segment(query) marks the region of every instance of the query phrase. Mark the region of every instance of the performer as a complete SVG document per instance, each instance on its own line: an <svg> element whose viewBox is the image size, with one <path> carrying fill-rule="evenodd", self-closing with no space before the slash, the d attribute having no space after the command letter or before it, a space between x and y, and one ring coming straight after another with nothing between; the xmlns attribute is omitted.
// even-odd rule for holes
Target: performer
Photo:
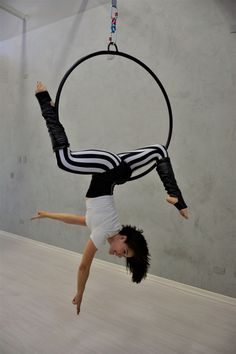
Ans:
<svg viewBox="0 0 236 354"><path fill-rule="evenodd" d="M113 196L114 187L127 182L134 171L154 161L156 162L156 169L168 194L167 201L176 207L184 218L188 218L187 206L178 187L167 151L164 146L157 144L126 152L117 154L106 151L94 149L75 151L71 151L66 134L57 114L50 96L43 83L37 81L36 95L51 138L53 148L59 168L71 173L92 175L91 183L86 194L86 215L70 214L40 211L31 219L49 218L72 224L87 226L91 229L90 238L86 245L78 271L77 292L72 302L77 308L77 315L79 313L85 287L89 274L91 264L97 250L107 241L110 245L109 254L126 258L126 266L132 274L132 281L138 283L146 277L150 262L150 256L147 243L143 235L143 231L138 229L134 226L120 224Z"/></svg>

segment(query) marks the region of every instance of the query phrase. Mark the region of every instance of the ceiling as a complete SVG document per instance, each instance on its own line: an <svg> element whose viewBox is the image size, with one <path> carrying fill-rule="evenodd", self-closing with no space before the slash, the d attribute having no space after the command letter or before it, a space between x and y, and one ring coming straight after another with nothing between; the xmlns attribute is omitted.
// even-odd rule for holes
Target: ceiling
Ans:
<svg viewBox="0 0 236 354"><path fill-rule="evenodd" d="M2 41L21 34L24 30L29 31L47 25L51 23L87 10L94 7L107 3L107 4L111 3L111 0L0 0L0 41ZM236 0L212 0L224 16L229 24L231 32L236 32ZM23 20L2 9L4 5L12 8L27 16L27 21L25 21L25 27L23 27Z"/></svg>
<svg viewBox="0 0 236 354"><path fill-rule="evenodd" d="M26 15L26 30L29 31L44 26L75 14L106 3L110 3L110 0L0 0L0 41L2 41L21 34L23 30L23 20L3 9L3 8L8 7L21 15Z"/></svg>

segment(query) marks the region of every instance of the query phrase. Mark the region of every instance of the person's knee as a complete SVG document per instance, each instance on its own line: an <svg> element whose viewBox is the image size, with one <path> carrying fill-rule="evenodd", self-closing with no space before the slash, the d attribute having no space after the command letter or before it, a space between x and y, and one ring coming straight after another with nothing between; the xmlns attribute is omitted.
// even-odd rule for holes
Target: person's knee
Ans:
<svg viewBox="0 0 236 354"><path fill-rule="evenodd" d="M56 151L55 153L57 164L58 167L63 170L67 170L66 169L61 159L60 155L60 151Z"/></svg>
<svg viewBox="0 0 236 354"><path fill-rule="evenodd" d="M166 147L163 145L161 145L157 144L159 145L155 145L155 147L154 147L156 151L157 160L160 160L165 158L168 157L168 153Z"/></svg>

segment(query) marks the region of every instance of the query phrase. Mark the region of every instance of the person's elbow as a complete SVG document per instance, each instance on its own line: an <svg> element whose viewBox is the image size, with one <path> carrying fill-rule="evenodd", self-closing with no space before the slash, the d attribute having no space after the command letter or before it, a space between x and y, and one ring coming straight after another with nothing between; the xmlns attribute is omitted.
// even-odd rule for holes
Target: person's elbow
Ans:
<svg viewBox="0 0 236 354"><path fill-rule="evenodd" d="M86 222L86 218L85 216L77 215L76 216L74 222L74 223L79 225L82 226L87 226Z"/></svg>
<svg viewBox="0 0 236 354"><path fill-rule="evenodd" d="M80 225L83 226L87 226L86 219L86 217L85 216L81 216L80 219Z"/></svg>

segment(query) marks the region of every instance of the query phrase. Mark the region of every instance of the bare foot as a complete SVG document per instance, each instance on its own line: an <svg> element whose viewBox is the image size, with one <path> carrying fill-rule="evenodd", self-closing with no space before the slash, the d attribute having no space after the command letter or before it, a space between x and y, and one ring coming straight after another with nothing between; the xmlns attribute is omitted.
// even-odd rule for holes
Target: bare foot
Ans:
<svg viewBox="0 0 236 354"><path fill-rule="evenodd" d="M36 94L40 92L44 92L48 90L47 89L45 85L40 81L37 81L36 88L35 92ZM55 107L55 103L52 101L50 101L51 106L54 107Z"/></svg>
<svg viewBox="0 0 236 354"><path fill-rule="evenodd" d="M166 199L167 202L173 205L177 203L178 202L178 198L174 197L168 195L168 197ZM179 210L180 215L186 219L188 219L188 209L187 208Z"/></svg>
<svg viewBox="0 0 236 354"><path fill-rule="evenodd" d="M37 81L35 93L44 92L42 91L47 91L47 89L45 85L40 81Z"/></svg>
<svg viewBox="0 0 236 354"><path fill-rule="evenodd" d="M181 215L182 216L186 219L188 219L188 210L186 207L185 209L181 209L179 212Z"/></svg>

